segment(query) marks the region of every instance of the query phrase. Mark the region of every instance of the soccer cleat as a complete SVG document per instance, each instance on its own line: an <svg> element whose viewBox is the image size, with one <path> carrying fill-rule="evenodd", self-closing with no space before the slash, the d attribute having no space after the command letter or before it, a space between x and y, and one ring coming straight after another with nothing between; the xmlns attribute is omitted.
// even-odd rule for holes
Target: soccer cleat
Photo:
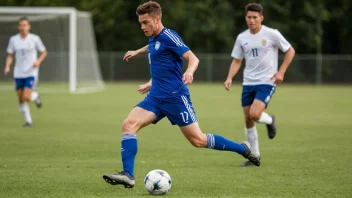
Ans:
<svg viewBox="0 0 352 198"><path fill-rule="evenodd" d="M40 95L38 95L37 99L34 101L38 109L40 109L42 106L41 100L39 96Z"/></svg>
<svg viewBox="0 0 352 198"><path fill-rule="evenodd" d="M243 162L241 165L240 163L240 167L253 166L255 165L253 163L249 161L247 161Z"/></svg>
<svg viewBox="0 0 352 198"><path fill-rule="evenodd" d="M112 185L124 185L125 188L133 188L135 184L135 180L134 177L129 176L125 171L121 171L123 172L118 172L114 174L107 174L103 175L103 179L108 183Z"/></svg>
<svg viewBox="0 0 352 198"><path fill-rule="evenodd" d="M246 150L244 154L243 153L243 157L247 159L252 163L257 166L260 166L260 156L257 154L253 152L252 151L249 143L245 141L240 144L244 145L246 148Z"/></svg>
<svg viewBox="0 0 352 198"><path fill-rule="evenodd" d="M26 122L26 123L21 126L25 128L26 127L30 128L32 125L31 123Z"/></svg>
<svg viewBox="0 0 352 198"><path fill-rule="evenodd" d="M267 125L268 135L269 139L273 139L276 135L277 129L276 130L275 119L275 115L269 115L271 116L273 121L272 120L272 124L267 124L266 127Z"/></svg>

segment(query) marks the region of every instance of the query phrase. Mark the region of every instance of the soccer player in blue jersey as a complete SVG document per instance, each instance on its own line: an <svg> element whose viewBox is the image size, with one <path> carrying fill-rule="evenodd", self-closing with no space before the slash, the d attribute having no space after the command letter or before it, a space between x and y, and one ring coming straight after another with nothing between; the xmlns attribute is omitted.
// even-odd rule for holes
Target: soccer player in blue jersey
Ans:
<svg viewBox="0 0 352 198"><path fill-rule="evenodd" d="M144 93L150 92L144 100L137 104L124 121L122 125L122 131L121 154L123 167L123 171L115 174L107 174L103 176L104 180L108 183L114 185L120 184L128 188L133 188L135 183L134 174L134 169L135 157L137 153L137 140L136 133L142 128L152 123L156 123L167 116L172 125L178 125L184 135L193 146L201 148L208 148L223 151L230 151L238 153L259 167L260 160L258 155L251 151L249 143L245 142L238 144L219 135L211 134L204 134L199 127L192 104L187 84L193 83L193 75L198 66L199 60L185 44L179 35L174 31L164 27L161 21L162 13L160 5L156 2L150 1L139 6L136 12L138 16L141 27L147 37L149 37L148 45L136 51L131 51L127 52L123 59L127 61L141 53L148 53L148 57L150 66L151 80L147 83L139 87L139 92ZM183 60L188 61L188 67L184 74L182 75Z"/></svg>

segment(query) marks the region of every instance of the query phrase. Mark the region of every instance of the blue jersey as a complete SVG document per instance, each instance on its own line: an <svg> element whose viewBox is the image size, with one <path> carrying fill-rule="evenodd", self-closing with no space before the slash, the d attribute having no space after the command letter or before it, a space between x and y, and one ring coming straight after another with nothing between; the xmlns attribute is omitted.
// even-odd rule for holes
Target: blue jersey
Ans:
<svg viewBox="0 0 352 198"><path fill-rule="evenodd" d="M148 58L150 66L150 72L152 80L152 85L150 91L150 95L156 98L173 98L178 97L182 95L189 95L189 91L187 85L185 85L182 79L182 74L183 60L182 55L190 50L183 42L181 38L175 31L165 28L154 38L150 37L148 44Z"/></svg>

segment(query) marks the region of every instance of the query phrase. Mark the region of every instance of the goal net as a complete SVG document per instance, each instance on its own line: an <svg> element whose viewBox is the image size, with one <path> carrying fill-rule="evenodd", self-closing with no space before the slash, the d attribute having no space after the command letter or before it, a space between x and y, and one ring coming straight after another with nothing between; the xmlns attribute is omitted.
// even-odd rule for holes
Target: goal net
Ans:
<svg viewBox="0 0 352 198"><path fill-rule="evenodd" d="M54 8L32 7L28 8L22 7L0 7L0 46L3 51L0 56L4 66L6 58L6 50L10 37L18 33L18 21L20 17L27 16L30 21L31 27L30 32L39 35L48 51L48 55L40 67L38 91L66 92L69 91L72 93L89 92L103 89L104 85L101 74L95 40L95 36L91 16L89 12L83 12L77 11L73 8ZM0 88L4 89L13 88L13 75L12 73L7 76L0 75ZM11 68L13 72L13 64Z"/></svg>

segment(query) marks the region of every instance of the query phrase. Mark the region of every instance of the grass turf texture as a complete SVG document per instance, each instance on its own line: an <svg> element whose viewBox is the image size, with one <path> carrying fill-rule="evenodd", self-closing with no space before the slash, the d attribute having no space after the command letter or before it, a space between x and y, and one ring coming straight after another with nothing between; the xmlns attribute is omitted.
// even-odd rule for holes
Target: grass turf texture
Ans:
<svg viewBox="0 0 352 198"><path fill-rule="evenodd" d="M165 169L171 176L173 182L171 191L164 197L352 197L351 147L352 86L299 86L285 85L279 86L267 111L277 116L278 135L274 140L268 140L265 125L257 125L259 135L262 167L238 167L245 159L234 153L193 148L183 136L178 127L170 125L167 119L143 129L138 135L139 151L136 160L136 186L132 190L109 185L102 180L103 173L113 173L116 169L121 170L120 155L121 123L135 104L145 97L136 92L138 83L107 84L107 89L98 93L72 95L66 94L42 94L43 109L37 110L33 104L30 105L34 124L32 128L20 128L24 122L19 109L14 91L0 91L0 197L150 197L143 184L144 175L153 169ZM243 114L240 105L241 85L234 85L232 92L226 92L221 84L195 84L190 86L192 101L201 127L204 133L217 133L236 141L245 140Z"/></svg>

